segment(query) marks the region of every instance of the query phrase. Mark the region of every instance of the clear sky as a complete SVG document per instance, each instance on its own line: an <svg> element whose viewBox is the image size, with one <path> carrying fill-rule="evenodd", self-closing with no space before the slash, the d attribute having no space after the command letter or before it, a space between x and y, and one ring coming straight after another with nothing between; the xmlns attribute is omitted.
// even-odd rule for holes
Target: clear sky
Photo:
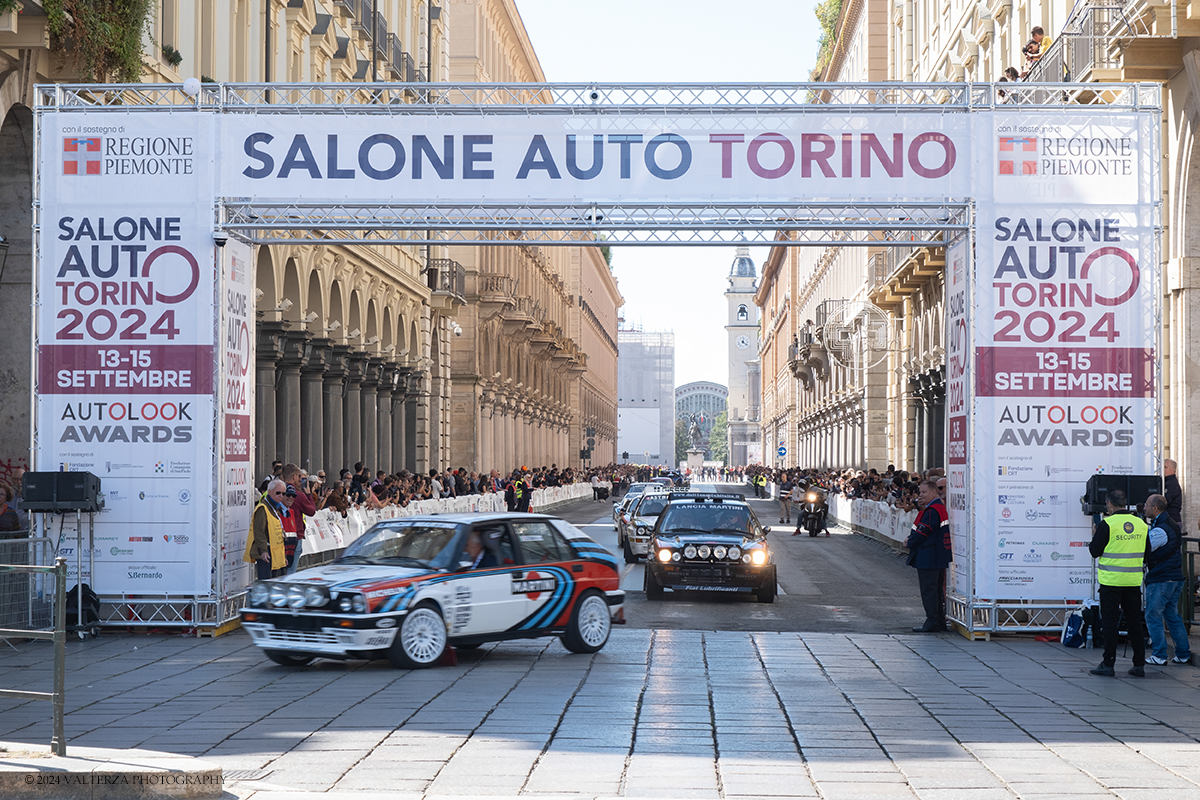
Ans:
<svg viewBox="0 0 1200 800"><path fill-rule="evenodd" d="M745 4L714 0L515 0L548 82L607 82L670 83L695 82L803 82L816 62L818 30L813 0L761 0ZM672 330L676 336L676 385L699 380L726 383L725 281L735 254L734 247L663 247L614 247L613 264L625 302L625 320L649 330ZM767 248L751 248L751 256L759 268L768 254Z"/></svg>

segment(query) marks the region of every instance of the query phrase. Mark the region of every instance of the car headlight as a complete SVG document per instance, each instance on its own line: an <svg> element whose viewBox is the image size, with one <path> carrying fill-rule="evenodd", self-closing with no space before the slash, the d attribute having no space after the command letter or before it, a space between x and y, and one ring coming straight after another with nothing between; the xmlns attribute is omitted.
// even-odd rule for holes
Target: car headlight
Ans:
<svg viewBox="0 0 1200 800"><path fill-rule="evenodd" d="M339 610L345 612L349 612L353 606L349 597L342 597L339 601L338 606Z"/></svg>
<svg viewBox="0 0 1200 800"><path fill-rule="evenodd" d="M713 556L718 559L722 559L726 557L727 549L723 546L716 546L713 550Z"/></svg>
<svg viewBox="0 0 1200 800"><path fill-rule="evenodd" d="M765 550L756 550L751 555L751 561L754 565L759 566L764 565L767 561L767 554Z"/></svg>
<svg viewBox="0 0 1200 800"><path fill-rule="evenodd" d="M281 584L271 584L269 592L271 606L282 607L287 604L287 589L285 585Z"/></svg>
<svg viewBox="0 0 1200 800"><path fill-rule="evenodd" d="M328 599L325 593L321 588L314 586L309 586L304 591L304 600L306 605L312 607L319 607L325 605Z"/></svg>
<svg viewBox="0 0 1200 800"><path fill-rule="evenodd" d="M252 606L266 606L270 598L270 590L267 584L259 582L254 584L249 591L249 601Z"/></svg>
<svg viewBox="0 0 1200 800"><path fill-rule="evenodd" d="M663 549L659 550L658 555L660 562L667 562L671 561L672 557L672 552L668 549Z"/></svg>
<svg viewBox="0 0 1200 800"><path fill-rule="evenodd" d="M287 606L294 609L302 608L305 604L305 589L300 586L289 586L287 592Z"/></svg>
<svg viewBox="0 0 1200 800"><path fill-rule="evenodd" d="M360 594L354 594L351 599L353 610L357 613L365 613L367 609L366 602L364 596Z"/></svg>
<svg viewBox="0 0 1200 800"><path fill-rule="evenodd" d="M677 551L672 554L672 561L673 561L677 562L681 560L681 554Z"/></svg>
<svg viewBox="0 0 1200 800"><path fill-rule="evenodd" d="M729 548L727 554L730 559L735 561L740 559L742 555L742 551L738 547L734 546Z"/></svg>
<svg viewBox="0 0 1200 800"><path fill-rule="evenodd" d="M697 553L695 546L691 545L687 545L684 549L684 557L691 559L696 557Z"/></svg>
<svg viewBox="0 0 1200 800"><path fill-rule="evenodd" d="M745 553L747 554L743 554L741 559L744 564L750 564L752 559L750 553Z"/></svg>
<svg viewBox="0 0 1200 800"><path fill-rule="evenodd" d="M707 545L702 545L697 549L697 553L700 558L708 558L711 553L711 548Z"/></svg>

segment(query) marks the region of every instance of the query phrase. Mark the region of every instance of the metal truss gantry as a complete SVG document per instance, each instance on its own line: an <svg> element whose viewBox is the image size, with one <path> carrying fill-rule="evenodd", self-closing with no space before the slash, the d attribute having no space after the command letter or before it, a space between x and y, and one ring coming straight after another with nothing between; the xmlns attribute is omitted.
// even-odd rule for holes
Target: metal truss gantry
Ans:
<svg viewBox="0 0 1200 800"><path fill-rule="evenodd" d="M373 115L502 117L516 115L625 116L672 113L703 129L722 130L730 117L751 112L780 116L826 114L835 109L858 115L942 112L960 114L1012 105L1031 109L1083 104L1134 111L1161 105L1161 86L1150 84L815 83L777 84L504 84L382 83L328 84L205 84L192 96L177 85L50 85L38 87L38 111L137 110L196 110L232 114L275 115ZM942 202L797 202L772 204L671 202L652 204L581 200L567 205L540 205L518 201L507 203L310 203L288 198L266 201L218 197L213 227L237 232L257 244L308 242L370 244L438 244L485 241L489 244L577 244L594 240L610 244L675 245L745 243L803 245L845 245L934 244L944 231L966 231L970 224L970 198Z"/></svg>

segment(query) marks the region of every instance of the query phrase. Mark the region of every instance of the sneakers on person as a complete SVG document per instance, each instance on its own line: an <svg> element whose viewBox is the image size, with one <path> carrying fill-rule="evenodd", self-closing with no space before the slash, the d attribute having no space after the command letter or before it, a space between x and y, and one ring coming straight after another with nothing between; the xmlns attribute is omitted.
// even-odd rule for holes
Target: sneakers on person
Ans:
<svg viewBox="0 0 1200 800"><path fill-rule="evenodd" d="M1153 655L1147 655L1145 661L1147 664L1156 665L1163 665L1167 663L1167 660Z"/></svg>
<svg viewBox="0 0 1200 800"><path fill-rule="evenodd" d="M1145 672L1144 667L1140 666L1132 666L1128 671L1128 675L1136 677L1145 677Z"/></svg>
<svg viewBox="0 0 1200 800"><path fill-rule="evenodd" d="M1194 661L1194 656L1190 653L1184 657L1177 655L1172 658L1172 663L1180 665L1193 665Z"/></svg>
<svg viewBox="0 0 1200 800"><path fill-rule="evenodd" d="M1115 670L1113 666L1102 663L1099 666L1090 670L1090 674L1101 676L1115 676Z"/></svg>

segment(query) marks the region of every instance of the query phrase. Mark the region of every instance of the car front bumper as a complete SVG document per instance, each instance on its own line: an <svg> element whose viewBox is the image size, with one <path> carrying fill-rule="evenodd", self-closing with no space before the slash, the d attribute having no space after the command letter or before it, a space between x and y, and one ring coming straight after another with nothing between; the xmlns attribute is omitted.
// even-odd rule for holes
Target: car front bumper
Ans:
<svg viewBox="0 0 1200 800"><path fill-rule="evenodd" d="M667 564L650 559L647 567L659 585L669 588L730 592L759 590L775 584L776 570L773 564L761 566L714 562L674 562Z"/></svg>
<svg viewBox="0 0 1200 800"><path fill-rule="evenodd" d="M244 609L241 614L243 627L249 634L253 643L263 649L318 655L336 658L348 658L359 653L386 650L393 643L403 615L372 615L366 616L312 615L266 612L259 609ZM383 620L389 620L388 627L376 627Z"/></svg>

